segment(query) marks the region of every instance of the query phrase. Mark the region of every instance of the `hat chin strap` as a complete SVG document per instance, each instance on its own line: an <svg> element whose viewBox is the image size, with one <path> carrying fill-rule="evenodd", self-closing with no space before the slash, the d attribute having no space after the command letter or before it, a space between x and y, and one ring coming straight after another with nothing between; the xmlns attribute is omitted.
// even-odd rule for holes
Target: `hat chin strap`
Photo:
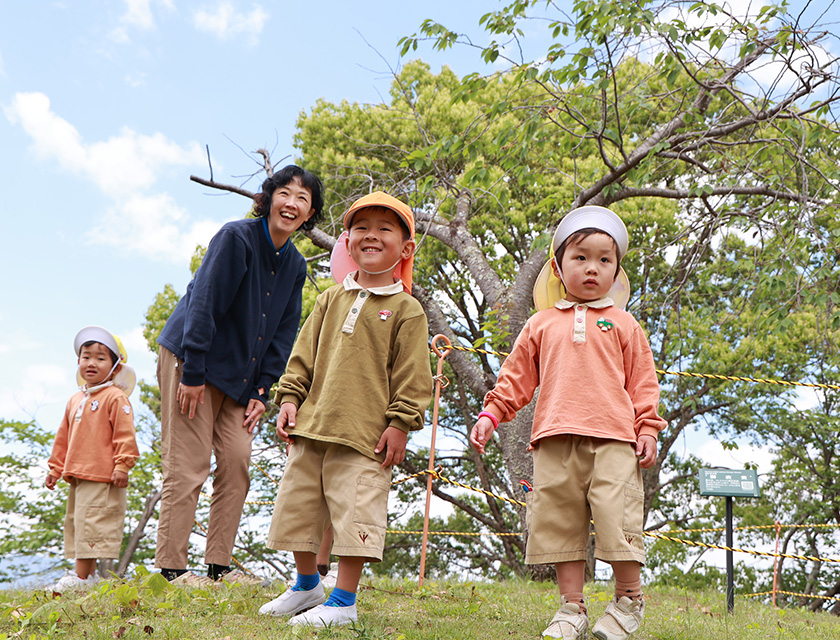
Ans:
<svg viewBox="0 0 840 640"><path fill-rule="evenodd" d="M391 266L391 267L381 271L374 272L366 270L359 266L359 270L369 275L379 275L391 272L404 260L401 258Z"/></svg>

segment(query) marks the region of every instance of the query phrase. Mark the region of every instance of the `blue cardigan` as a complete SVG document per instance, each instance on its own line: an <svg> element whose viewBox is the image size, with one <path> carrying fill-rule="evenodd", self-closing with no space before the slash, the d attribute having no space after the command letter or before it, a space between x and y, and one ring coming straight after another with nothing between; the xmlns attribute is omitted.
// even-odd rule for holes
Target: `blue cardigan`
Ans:
<svg viewBox="0 0 840 640"><path fill-rule="evenodd" d="M199 386L208 382L243 406L251 399L258 399L267 404L269 390L284 372L300 320L303 284L306 276L306 261L289 240L280 250L276 249L265 231L262 219L244 219L225 224L210 242L203 262L156 341L184 361L181 382L188 386Z"/></svg>

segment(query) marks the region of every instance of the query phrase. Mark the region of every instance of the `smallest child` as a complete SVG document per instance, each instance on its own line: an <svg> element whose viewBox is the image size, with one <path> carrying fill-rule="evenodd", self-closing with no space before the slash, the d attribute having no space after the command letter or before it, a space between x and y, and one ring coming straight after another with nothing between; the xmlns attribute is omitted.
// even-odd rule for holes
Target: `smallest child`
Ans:
<svg viewBox="0 0 840 640"><path fill-rule="evenodd" d="M45 484L48 489L54 490L59 479L63 478L70 484L64 527L64 552L67 559L75 558L75 571L68 573L46 589L56 593L89 586L96 582L95 565L98 558L119 558L127 500L128 473L139 457L135 436L132 408L128 398L137 380L133 369L126 364L127 355L119 339L101 327L89 326L79 331L74 340L74 346L78 359L77 379L81 390L73 395L68 403L54 442Z"/></svg>

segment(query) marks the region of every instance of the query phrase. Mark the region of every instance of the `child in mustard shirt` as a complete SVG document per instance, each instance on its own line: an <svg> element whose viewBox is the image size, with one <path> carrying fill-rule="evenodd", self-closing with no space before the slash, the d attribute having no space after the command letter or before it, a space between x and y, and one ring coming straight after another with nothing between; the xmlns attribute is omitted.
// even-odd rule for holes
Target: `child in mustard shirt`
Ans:
<svg viewBox="0 0 840 640"><path fill-rule="evenodd" d="M75 572L70 572L47 589L58 593L70 589L88 587L96 582L95 565L98 558L118 558L122 541L129 471L140 457L136 442L132 408L128 399L136 380L133 370L126 363L125 351L115 336L101 327L89 326L78 332L74 344L79 366L77 376L81 386L68 402L64 417L55 438L45 484L52 491L61 477L70 484L64 527L64 557L75 559Z"/></svg>
<svg viewBox="0 0 840 640"><path fill-rule="evenodd" d="M414 218L410 207L383 192L375 192L356 201L344 217L347 234L340 237L333 254L333 275L339 284L319 295L314 309L301 330L274 400L281 407L277 420L277 435L288 444L288 460L275 505L267 547L294 552L297 574L296 584L260 609L261 615L292 616L288 624L321 627L348 624L357 619L356 593L365 562L382 560L387 520L387 504L392 467L404 461L408 432L421 429L432 389L426 316L419 302L410 295L414 247ZM339 557L336 586L327 598L315 564L322 537L331 522L333 534L333 553Z"/></svg>
<svg viewBox="0 0 840 640"><path fill-rule="evenodd" d="M540 387L530 440L534 466L533 491L528 493L529 536L526 551L527 564L554 563L561 595L560 608L542 636L574 640L585 637L589 624L583 590L590 517L595 522L596 558L611 564L615 575L615 597L591 631L598 640L625 640L640 627L644 612L640 571L645 558L643 542L644 496L640 468L650 468L656 462L658 433L667 425L658 414L659 390L652 353L642 327L622 308L630 292L620 262L628 249L628 235L622 220L608 208L588 206L571 211L560 223L553 239L550 268L546 265L535 286L536 314L527 322L499 373L496 387L485 396L484 408L470 434L471 445L481 454L499 423L510 421Z"/></svg>

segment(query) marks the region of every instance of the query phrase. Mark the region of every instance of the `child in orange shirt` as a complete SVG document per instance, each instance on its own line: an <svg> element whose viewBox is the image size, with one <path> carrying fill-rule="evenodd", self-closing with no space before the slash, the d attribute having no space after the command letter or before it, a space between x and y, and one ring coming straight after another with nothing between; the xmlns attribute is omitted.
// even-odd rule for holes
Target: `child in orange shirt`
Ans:
<svg viewBox="0 0 840 640"><path fill-rule="evenodd" d="M89 326L78 332L74 342L79 368L77 373L80 389L69 401L54 443L45 486L52 491L61 477L70 483L64 529L64 557L75 559L75 572L71 572L46 589L59 593L69 589L86 587L96 582L95 563L98 558L118 558L122 541L129 471L140 457L136 442L132 408L128 399L136 380L133 369L125 364L126 353L117 338L101 327Z"/></svg>
<svg viewBox="0 0 840 640"><path fill-rule="evenodd" d="M640 626L644 612L640 571L645 559L643 541L644 495L640 468L650 468L656 462L658 433L667 425L658 415L659 389L651 350L641 326L623 308L630 290L620 263L628 248L628 235L622 220L608 208L588 206L571 211L559 224L552 243L552 259L539 276L533 293L538 312L527 322L499 373L496 387L485 396L484 408L470 434L471 445L481 454L499 423L511 420L540 387L530 441L534 457L533 491L527 493L529 529L526 556L527 564L554 563L561 595L560 608L542 636L570 640L584 638L589 625L583 590L590 517L594 521L596 536L595 558L611 563L615 577L615 598L591 631L598 640L627 640Z"/></svg>

